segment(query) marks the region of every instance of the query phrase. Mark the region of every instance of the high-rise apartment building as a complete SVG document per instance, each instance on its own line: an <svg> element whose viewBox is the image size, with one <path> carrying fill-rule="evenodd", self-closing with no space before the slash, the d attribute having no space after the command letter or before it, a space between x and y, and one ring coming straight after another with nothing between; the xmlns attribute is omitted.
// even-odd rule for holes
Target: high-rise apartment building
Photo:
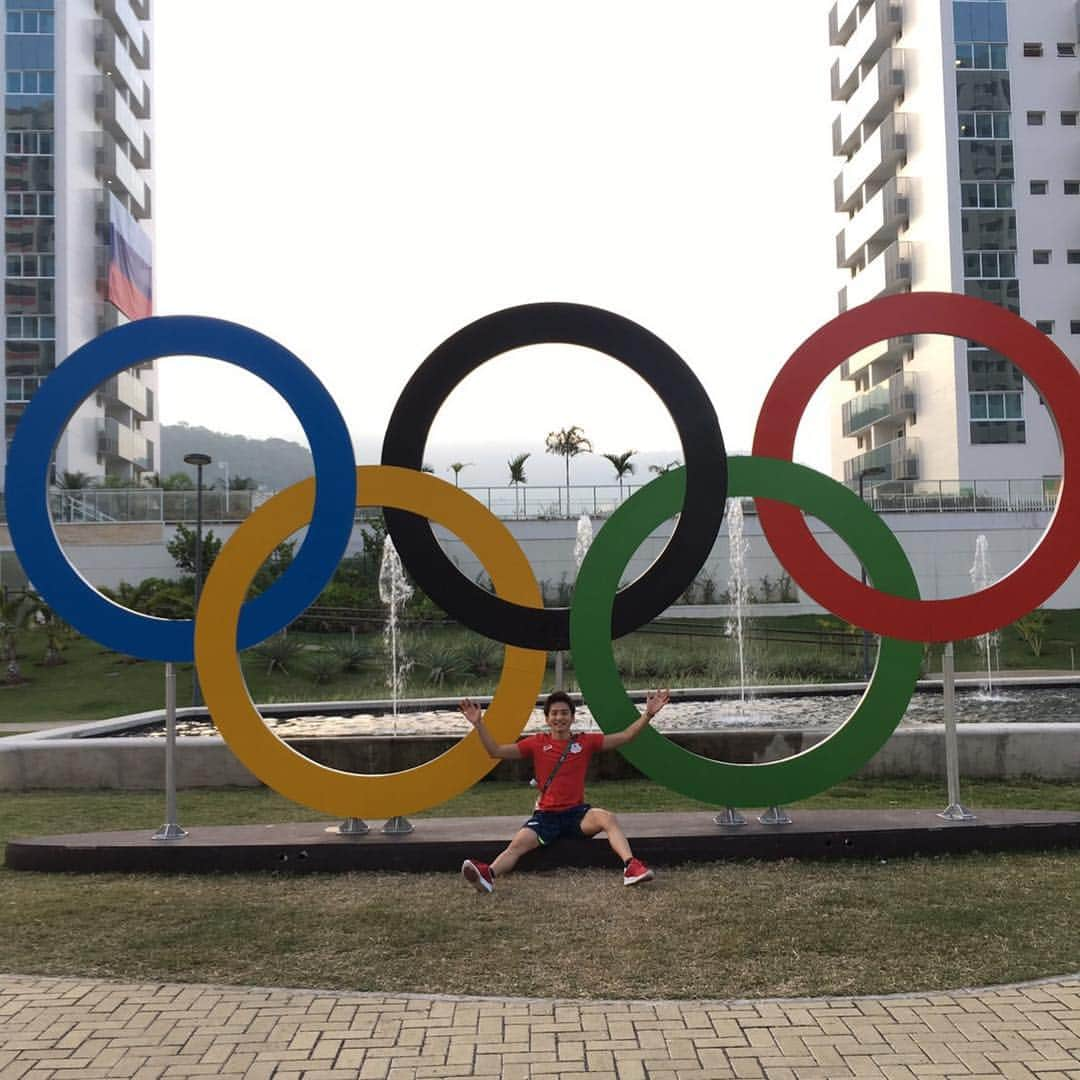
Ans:
<svg viewBox="0 0 1080 1080"><path fill-rule="evenodd" d="M119 322L149 314L151 297L151 161L150 0L1 0L5 22L3 39L5 172L4 285L3 299L5 412L0 474L19 418L42 379L74 349ZM56 477L62 482L65 473L128 481L157 470L159 436L155 407L156 374L150 364L115 376L77 409L55 452Z"/></svg>
<svg viewBox="0 0 1080 1080"><path fill-rule="evenodd" d="M835 209L848 217L837 237L837 265L850 275L838 294L841 312L883 294L905 290L965 293L1004 305L1045 331L1075 361L1080 360L1080 73L1076 0L837 0L829 14L829 34L836 53L830 78L838 110L832 132L834 153L844 161L835 181ZM972 342L927 334L884 341L847 359L833 385L832 464L834 475L853 485L870 469L873 483L903 481L917 490L921 482L1030 481L1053 488L1061 472L1060 454L1051 419L1037 392L1008 359Z"/></svg>

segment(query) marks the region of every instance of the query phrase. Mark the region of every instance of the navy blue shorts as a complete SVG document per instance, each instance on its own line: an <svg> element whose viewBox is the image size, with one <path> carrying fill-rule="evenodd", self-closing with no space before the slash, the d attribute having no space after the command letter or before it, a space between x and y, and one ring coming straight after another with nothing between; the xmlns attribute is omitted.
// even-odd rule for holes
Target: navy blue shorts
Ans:
<svg viewBox="0 0 1080 1080"><path fill-rule="evenodd" d="M542 846L550 845L564 836L582 836L581 823L585 815L591 808L589 804L583 804L561 811L536 811L523 826L535 832Z"/></svg>

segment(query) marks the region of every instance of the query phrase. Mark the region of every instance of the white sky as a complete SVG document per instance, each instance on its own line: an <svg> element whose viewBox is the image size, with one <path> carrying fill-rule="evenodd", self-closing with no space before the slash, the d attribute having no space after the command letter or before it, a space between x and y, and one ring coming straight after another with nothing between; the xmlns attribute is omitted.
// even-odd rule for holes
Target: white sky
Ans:
<svg viewBox="0 0 1080 1080"><path fill-rule="evenodd" d="M776 0L767 7L718 0L518 3L511 0L286 3L281 0L161 0L154 6L156 311L215 315L248 324L282 341L310 365L340 403L363 460L372 462L396 397L413 370L444 337L486 312L533 300L569 300L606 307L640 322L670 343L694 369L714 401L729 450L748 450L760 401L791 349L836 312L831 158L826 5L815 0ZM546 431L581 424L598 451L677 449L675 432L656 396L616 362L583 350L550 346L490 362L459 387L439 414L429 456L442 472L457 446L493 441L541 454ZM171 360L162 364L160 417L242 434L304 439L287 406L251 376L211 361ZM824 393L819 395L800 428L799 459L828 471ZM475 472L467 483L501 483L505 477Z"/></svg>

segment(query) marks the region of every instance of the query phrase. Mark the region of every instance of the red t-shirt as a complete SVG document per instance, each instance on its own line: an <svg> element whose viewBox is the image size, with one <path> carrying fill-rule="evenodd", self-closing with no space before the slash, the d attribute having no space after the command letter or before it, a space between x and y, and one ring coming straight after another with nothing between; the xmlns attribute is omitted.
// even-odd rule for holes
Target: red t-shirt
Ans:
<svg viewBox="0 0 1080 1080"><path fill-rule="evenodd" d="M592 755L603 747L603 733L572 734L570 752L566 757L551 784L537 803L537 809L548 811L561 811L580 805L585 801L584 789L587 766ZM566 740L555 740L548 731L525 737L516 744L524 757L531 758L538 787L542 789L552 771L558 763L566 746Z"/></svg>

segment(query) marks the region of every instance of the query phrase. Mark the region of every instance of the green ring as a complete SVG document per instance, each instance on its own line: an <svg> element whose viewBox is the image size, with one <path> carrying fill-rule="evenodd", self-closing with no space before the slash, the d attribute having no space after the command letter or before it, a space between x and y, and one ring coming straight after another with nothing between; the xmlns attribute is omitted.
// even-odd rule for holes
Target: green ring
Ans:
<svg viewBox="0 0 1080 1080"><path fill-rule="evenodd" d="M719 806L765 806L791 802L822 791L854 772L883 746L903 716L915 687L922 659L922 644L882 638L877 664L865 694L845 723L816 746L780 761L760 764L726 763L695 755L648 727L620 752L646 776L683 795ZM658 477L627 500L599 530L581 567L575 587L570 624L573 661L583 695L603 732L620 732L639 715L622 684L611 646L612 600L629 559L653 529L681 510L686 483L682 468ZM794 505L828 525L858 556L875 588L910 599L919 599L917 584L909 561L891 530L855 493L818 471L777 459L749 456L729 458L729 495L768 498Z"/></svg>

